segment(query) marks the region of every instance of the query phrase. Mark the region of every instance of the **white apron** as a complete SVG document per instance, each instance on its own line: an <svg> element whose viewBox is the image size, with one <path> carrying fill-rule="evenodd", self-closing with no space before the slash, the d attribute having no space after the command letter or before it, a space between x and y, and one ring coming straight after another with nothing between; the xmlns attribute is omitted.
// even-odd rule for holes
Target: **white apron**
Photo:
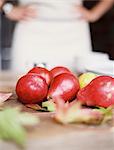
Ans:
<svg viewBox="0 0 114 150"><path fill-rule="evenodd" d="M13 43L12 54L12 60L11 67L13 70L22 71L26 71L30 69L35 64L46 63L48 69L49 68L50 69L55 66L59 65L63 65L72 69L73 67L74 58L77 56L83 56L87 55L91 53L91 43L88 24L85 20L80 20L79 17L80 14L75 10L75 5L81 5L83 1L79 0L21 0L20 2L23 4L28 4L32 3L38 10L38 17L27 22L19 22L16 27L15 30Z"/></svg>

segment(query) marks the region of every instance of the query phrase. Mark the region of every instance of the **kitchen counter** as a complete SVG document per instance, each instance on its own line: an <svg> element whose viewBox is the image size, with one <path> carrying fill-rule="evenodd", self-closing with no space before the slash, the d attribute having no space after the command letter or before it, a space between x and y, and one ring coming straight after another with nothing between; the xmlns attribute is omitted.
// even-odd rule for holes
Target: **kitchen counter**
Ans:
<svg viewBox="0 0 114 150"><path fill-rule="evenodd" d="M1 72L0 75L0 91L5 92L13 92L14 94L5 104L5 106L12 106L10 107L22 106L24 110L39 116L41 120L40 124L36 127L34 129L30 130L27 136L26 150L77 150L113 150L114 148L114 128L112 125L92 126L83 125L75 124L67 125L63 125L56 123L52 120L52 117L53 113L51 113L37 112L27 108L25 106L18 102L14 91L15 91L15 86L16 82L20 75L18 74L13 73L9 72ZM9 150L7 149L14 150L18 150L19 148L14 144L13 143L0 141L0 150Z"/></svg>

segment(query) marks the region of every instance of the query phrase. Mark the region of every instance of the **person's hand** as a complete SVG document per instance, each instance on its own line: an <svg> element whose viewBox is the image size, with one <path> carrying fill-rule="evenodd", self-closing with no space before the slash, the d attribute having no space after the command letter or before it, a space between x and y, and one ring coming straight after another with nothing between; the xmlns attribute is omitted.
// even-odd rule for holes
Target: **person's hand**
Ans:
<svg viewBox="0 0 114 150"><path fill-rule="evenodd" d="M5 0L0 0L0 10L2 8L4 1Z"/></svg>
<svg viewBox="0 0 114 150"><path fill-rule="evenodd" d="M36 12L35 8L29 5L25 5L27 6L14 6L11 12L7 14L6 15L7 18L14 21L20 21L24 20L25 21L36 17Z"/></svg>
<svg viewBox="0 0 114 150"><path fill-rule="evenodd" d="M80 14L80 19L84 19L89 22L94 22L98 20L99 19L95 13L93 12L91 11L93 10L89 10L83 6L80 6L76 7L77 10Z"/></svg>

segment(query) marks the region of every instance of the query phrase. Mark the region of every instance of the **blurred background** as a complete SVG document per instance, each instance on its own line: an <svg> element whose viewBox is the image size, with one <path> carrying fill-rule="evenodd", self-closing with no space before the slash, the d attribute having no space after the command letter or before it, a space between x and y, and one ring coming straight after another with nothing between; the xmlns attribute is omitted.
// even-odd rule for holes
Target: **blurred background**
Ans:
<svg viewBox="0 0 114 150"><path fill-rule="evenodd" d="M113 60L114 60L114 41L113 43L114 37L114 7L103 16L100 20L94 23L88 24L90 25L91 37L92 41L92 45L93 51L100 52L104 52L108 54L110 59ZM3 13L0 13L1 20L0 31L1 38L0 39L0 49L2 57L2 69L8 69L10 64L11 58L10 56L11 52L12 37L16 22L11 21L7 19ZM85 7L89 8L89 9L93 7L99 1L97 0L85 0L84 3ZM17 0L14 0L13 3L16 4L17 2Z"/></svg>

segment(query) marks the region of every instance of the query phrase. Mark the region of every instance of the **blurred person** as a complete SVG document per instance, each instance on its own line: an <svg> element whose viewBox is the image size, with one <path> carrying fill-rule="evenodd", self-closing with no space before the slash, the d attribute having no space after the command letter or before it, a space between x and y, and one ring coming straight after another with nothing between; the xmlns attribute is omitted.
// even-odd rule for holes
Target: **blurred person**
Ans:
<svg viewBox="0 0 114 150"><path fill-rule="evenodd" d="M97 5L93 9L89 10L82 5L82 0L20 0L20 5L13 8L11 12L5 15L10 19L18 22L14 34L12 50L12 58L11 69L19 71L24 71L31 68L34 64L35 65L42 63L46 63L49 69L57 65L63 65L72 69L75 56L81 57L92 53L91 40L89 30L88 22L93 22L97 21L100 17L110 9L113 3L113 0L103 0L99 1Z"/></svg>
<svg viewBox="0 0 114 150"><path fill-rule="evenodd" d="M4 3L4 0L0 0L0 10L1 10ZM1 68L1 50L0 52L0 70ZM1 25L0 23L0 27L1 29ZM1 46L1 45L0 44L0 46Z"/></svg>
<svg viewBox="0 0 114 150"><path fill-rule="evenodd" d="M8 52L6 49L9 49L8 50L10 49L8 47L6 48L6 46L4 48L3 44L4 46L3 42L4 43L3 41L5 41L5 37L8 31L8 36L9 34L8 30L9 28L7 26L7 24L6 24L7 30L5 35L4 31L2 31L4 24L4 19L5 21L4 17L4 13L7 14L11 12L13 8L14 0L0 0L0 32L2 40L1 38L0 41L1 42L0 45L0 69L3 69L3 64L4 56L5 56L6 59L8 55L8 54L5 53ZM3 53L3 51L5 51L4 54ZM8 43L6 43L7 46ZM3 55L5 54L7 55Z"/></svg>
<svg viewBox="0 0 114 150"><path fill-rule="evenodd" d="M0 10L2 10L3 5L5 1L6 0L0 0ZM1 68L1 41L0 43L0 70ZM0 30L1 28L1 14L0 16Z"/></svg>

